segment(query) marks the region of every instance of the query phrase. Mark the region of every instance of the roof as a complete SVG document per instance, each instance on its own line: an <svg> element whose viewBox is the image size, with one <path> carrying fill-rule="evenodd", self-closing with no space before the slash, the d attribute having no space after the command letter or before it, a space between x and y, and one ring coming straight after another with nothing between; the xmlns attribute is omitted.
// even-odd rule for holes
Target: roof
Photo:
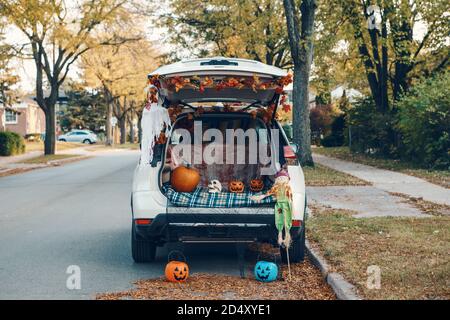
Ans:
<svg viewBox="0 0 450 320"><path fill-rule="evenodd" d="M16 101L11 105L9 106L5 106L0 100L0 107L4 107L5 109L18 112L19 109L25 109L31 106L38 107L38 105L36 101L30 96L26 96L22 97Z"/></svg>
<svg viewBox="0 0 450 320"><path fill-rule="evenodd" d="M353 102L358 98L363 96L363 94L359 91L355 89L351 88L346 88L346 87L342 85L335 88L335 89L331 91L331 96L332 100L336 100L341 98L343 95L345 89L346 98L347 97L351 103L352 102Z"/></svg>
<svg viewBox="0 0 450 320"><path fill-rule="evenodd" d="M217 56L217 57L193 59L180 61L175 63L163 66L155 70L148 75L151 76L156 74L164 76L211 74L219 75L221 71L228 75L245 75L252 74L263 75L271 77L280 77L288 75L285 70L253 60L242 59Z"/></svg>

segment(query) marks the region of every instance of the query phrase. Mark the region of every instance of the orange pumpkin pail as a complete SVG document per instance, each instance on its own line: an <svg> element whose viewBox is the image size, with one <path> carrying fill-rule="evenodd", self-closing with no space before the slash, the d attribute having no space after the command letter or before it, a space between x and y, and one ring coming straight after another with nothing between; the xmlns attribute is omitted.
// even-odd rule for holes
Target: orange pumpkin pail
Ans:
<svg viewBox="0 0 450 320"><path fill-rule="evenodd" d="M193 192L199 183L200 181L200 175L198 171L188 165L189 166L180 166L173 170L171 174L171 184L173 189L178 192Z"/></svg>
<svg viewBox="0 0 450 320"><path fill-rule="evenodd" d="M171 282L185 282L189 275L189 268L187 262L186 264L186 259L182 252L178 251L171 251L168 256L168 262L165 269L165 275L167 280ZM175 253L182 258L183 261L175 260L171 260Z"/></svg>

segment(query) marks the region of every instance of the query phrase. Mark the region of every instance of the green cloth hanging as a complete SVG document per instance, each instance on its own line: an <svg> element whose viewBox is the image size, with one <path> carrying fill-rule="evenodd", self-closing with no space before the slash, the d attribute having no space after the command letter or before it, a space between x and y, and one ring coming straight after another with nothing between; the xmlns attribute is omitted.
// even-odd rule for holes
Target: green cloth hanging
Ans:
<svg viewBox="0 0 450 320"><path fill-rule="evenodd" d="M275 225L278 231L278 240L279 246L283 244L287 247L289 247L290 241L290 230L292 226L292 211L290 199L286 195L286 190L284 186L277 191L276 197L277 200L275 206L275 213L274 211L275 219ZM282 238L282 232L285 228L285 239Z"/></svg>

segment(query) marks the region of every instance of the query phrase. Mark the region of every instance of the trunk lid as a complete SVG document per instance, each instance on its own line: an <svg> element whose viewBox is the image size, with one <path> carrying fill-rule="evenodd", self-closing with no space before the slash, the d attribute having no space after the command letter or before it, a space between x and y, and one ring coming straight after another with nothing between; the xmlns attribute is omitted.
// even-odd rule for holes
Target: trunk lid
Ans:
<svg viewBox="0 0 450 320"><path fill-rule="evenodd" d="M285 71L279 68L250 60L220 57L188 60L179 62L161 67L148 75L150 82L160 88L160 95L164 97L166 106L181 104L188 104L196 102L222 102L256 104L265 107L272 106L276 108L279 97L283 92L283 87L291 82L291 76Z"/></svg>

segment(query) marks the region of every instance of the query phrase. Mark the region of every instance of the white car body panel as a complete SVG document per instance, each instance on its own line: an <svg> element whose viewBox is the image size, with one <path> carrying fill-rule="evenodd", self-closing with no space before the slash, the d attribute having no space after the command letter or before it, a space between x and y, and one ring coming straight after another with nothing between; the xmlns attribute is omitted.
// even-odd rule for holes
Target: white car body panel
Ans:
<svg viewBox="0 0 450 320"><path fill-rule="evenodd" d="M159 171L161 167L161 163L160 161L156 167L148 166L141 166L138 164L134 172L132 192L133 214L135 219L146 218L152 219L158 214L166 212L167 203L167 199L161 192L159 185Z"/></svg>
<svg viewBox="0 0 450 320"><path fill-rule="evenodd" d="M181 61L168 65L163 66L150 73L150 75L174 76L185 75L218 75L222 74L231 75L257 75L275 77L280 77L285 76L287 72L279 68L256 61L252 60L233 58L221 57L217 57L196 59ZM201 65L201 64L212 60L219 60L217 61L225 60L238 63L238 65Z"/></svg>
<svg viewBox="0 0 450 320"><path fill-rule="evenodd" d="M290 178L290 186L292 190L292 215L294 220L304 220L305 211L306 191L305 187L304 174L301 166L288 166L288 171Z"/></svg>

